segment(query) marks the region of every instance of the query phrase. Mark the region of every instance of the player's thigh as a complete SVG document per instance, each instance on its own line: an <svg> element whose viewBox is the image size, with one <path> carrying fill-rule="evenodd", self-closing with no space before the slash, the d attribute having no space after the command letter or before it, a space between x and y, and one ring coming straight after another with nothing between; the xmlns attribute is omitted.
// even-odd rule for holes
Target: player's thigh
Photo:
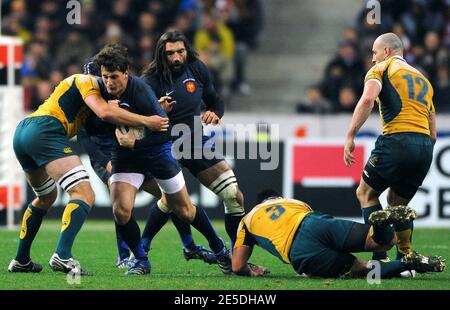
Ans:
<svg viewBox="0 0 450 310"><path fill-rule="evenodd" d="M386 136L379 136L376 141L375 146L364 168L361 179L374 190L381 193L387 188L389 187L391 180L397 180L397 176L395 173L395 168L396 168L394 159L392 157L392 151L389 143L386 143Z"/></svg>
<svg viewBox="0 0 450 310"><path fill-rule="evenodd" d="M148 178L146 177L144 182L141 187L141 189L152 195L157 198L160 199L162 194L157 182L156 181L152 176L152 178Z"/></svg>
<svg viewBox="0 0 450 310"><path fill-rule="evenodd" d="M228 171L232 169L231 168L225 160L221 160L217 162L216 162L211 166L208 167L197 173L197 175L196 175L198 179L203 185L208 187L211 183L215 181L219 176Z"/></svg>
<svg viewBox="0 0 450 310"><path fill-rule="evenodd" d="M304 229L303 233L295 238L291 249L290 256L292 264L297 273L320 277L328 277L335 278L347 274L354 263L355 257L351 253L336 250L310 237L309 236Z"/></svg>
<svg viewBox="0 0 450 310"><path fill-rule="evenodd" d="M382 191L377 190L373 188L363 176L360 180L360 183L357 189L357 196L359 200L371 201L378 198L380 195ZM379 181L377 184L381 184ZM373 183L372 181L371 184Z"/></svg>
<svg viewBox="0 0 450 310"><path fill-rule="evenodd" d="M91 165L95 173L101 180L105 185L109 185L109 180L111 176L111 173L107 171L107 170L104 166L97 162L91 160Z"/></svg>
<svg viewBox="0 0 450 310"><path fill-rule="evenodd" d="M131 212L134 206L135 197L138 190L136 186L126 182L119 181L115 181L110 185L111 197L113 205L113 210L116 214L116 211L120 213L121 212L127 212L125 213Z"/></svg>
<svg viewBox="0 0 450 310"><path fill-rule="evenodd" d="M75 168L83 165L78 155L74 155L70 156L56 159L48 163L45 167L46 172L55 180L58 181L66 174L70 171Z"/></svg>
<svg viewBox="0 0 450 310"><path fill-rule="evenodd" d="M41 167L34 170L27 171L25 172L26 178L31 187L36 187L41 186L49 177L49 176L46 171L45 167Z"/></svg>

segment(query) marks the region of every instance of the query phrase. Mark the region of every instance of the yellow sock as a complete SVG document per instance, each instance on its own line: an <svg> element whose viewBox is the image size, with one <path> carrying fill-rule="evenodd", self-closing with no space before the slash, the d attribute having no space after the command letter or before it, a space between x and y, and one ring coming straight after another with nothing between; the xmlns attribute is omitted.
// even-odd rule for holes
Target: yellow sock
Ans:
<svg viewBox="0 0 450 310"><path fill-rule="evenodd" d="M398 252L404 255L406 255L412 252L411 239L412 231L411 229L407 229L403 231L397 231L395 232L398 240L397 243L398 248Z"/></svg>

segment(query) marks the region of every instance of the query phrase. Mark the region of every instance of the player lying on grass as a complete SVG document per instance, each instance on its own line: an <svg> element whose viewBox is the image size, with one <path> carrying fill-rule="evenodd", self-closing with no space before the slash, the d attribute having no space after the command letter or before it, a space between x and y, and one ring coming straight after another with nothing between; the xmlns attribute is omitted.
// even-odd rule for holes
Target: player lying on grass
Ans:
<svg viewBox="0 0 450 310"><path fill-rule="evenodd" d="M416 218L416 212L408 206L397 206L372 213L369 219L371 226L351 221L337 219L328 215L313 211L308 204L301 201L283 198L273 190L265 190L258 195L258 204L244 217L240 224L232 259L232 269L235 274L246 276L262 276L268 272L264 267L259 266L249 267L247 263L254 246L258 245L277 257L285 263L291 264L296 272L301 275L332 278L345 276L364 277L372 268L370 262L358 258L351 254L355 252L377 252L386 251L396 244L396 237L391 224L411 222ZM445 268L445 260L440 256L424 256L416 252L405 255L402 259L388 262L380 262L380 278L389 278L397 276L405 270L415 270L420 273L431 272L442 272Z"/></svg>

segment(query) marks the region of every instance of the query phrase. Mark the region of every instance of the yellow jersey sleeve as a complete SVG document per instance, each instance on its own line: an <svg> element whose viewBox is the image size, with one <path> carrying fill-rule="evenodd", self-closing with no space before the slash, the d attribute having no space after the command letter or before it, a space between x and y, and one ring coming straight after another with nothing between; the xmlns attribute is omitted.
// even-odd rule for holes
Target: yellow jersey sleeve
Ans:
<svg viewBox="0 0 450 310"><path fill-rule="evenodd" d="M100 95L100 91L97 79L89 75L79 75L76 79L76 85L84 101L89 95L96 94Z"/></svg>
<svg viewBox="0 0 450 310"><path fill-rule="evenodd" d="M374 79L378 81L382 84L383 82L383 75L385 71L388 66L389 62L387 61L383 61L385 62L382 62L373 66L367 73L365 77L364 83L371 79Z"/></svg>

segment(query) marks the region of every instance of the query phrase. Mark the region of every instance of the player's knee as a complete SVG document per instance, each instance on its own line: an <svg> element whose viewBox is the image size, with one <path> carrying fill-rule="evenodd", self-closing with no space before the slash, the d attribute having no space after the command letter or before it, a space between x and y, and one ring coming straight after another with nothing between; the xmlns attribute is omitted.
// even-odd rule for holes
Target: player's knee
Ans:
<svg viewBox="0 0 450 310"><path fill-rule="evenodd" d="M89 176L85 169L83 165L80 165L70 170L61 177L58 182L62 189L68 193L72 199L79 199L83 201L90 206L93 206L95 199L95 195L90 185L89 180Z"/></svg>
<svg viewBox="0 0 450 310"><path fill-rule="evenodd" d="M50 192L49 193L42 196L37 197L36 200L36 206L40 208L48 210L54 203L56 201L57 197L57 190L56 188Z"/></svg>
<svg viewBox="0 0 450 310"><path fill-rule="evenodd" d="M365 189L361 186L358 186L356 190L356 196L359 201L364 201L367 197L367 193Z"/></svg>
<svg viewBox="0 0 450 310"><path fill-rule="evenodd" d="M244 213L243 202L243 196L242 192L238 188L237 180L232 170L228 170L220 175L216 180L212 182L208 188L211 190L223 201L225 209L225 214L233 214Z"/></svg>
<svg viewBox="0 0 450 310"><path fill-rule="evenodd" d="M131 217L131 210L121 205L115 204L117 205L113 205L113 213L116 223L118 223L120 225L124 225L129 222L129 221Z"/></svg>
<svg viewBox="0 0 450 310"><path fill-rule="evenodd" d="M188 223L192 223L194 221L195 217L195 208L183 207L179 207L175 208L174 212L177 216L179 218L183 221Z"/></svg>
<svg viewBox="0 0 450 310"><path fill-rule="evenodd" d="M92 207L94 205L95 201L95 194L93 190L91 188L90 190L86 190L84 194L83 195L84 199L83 199L86 203L87 204Z"/></svg>

